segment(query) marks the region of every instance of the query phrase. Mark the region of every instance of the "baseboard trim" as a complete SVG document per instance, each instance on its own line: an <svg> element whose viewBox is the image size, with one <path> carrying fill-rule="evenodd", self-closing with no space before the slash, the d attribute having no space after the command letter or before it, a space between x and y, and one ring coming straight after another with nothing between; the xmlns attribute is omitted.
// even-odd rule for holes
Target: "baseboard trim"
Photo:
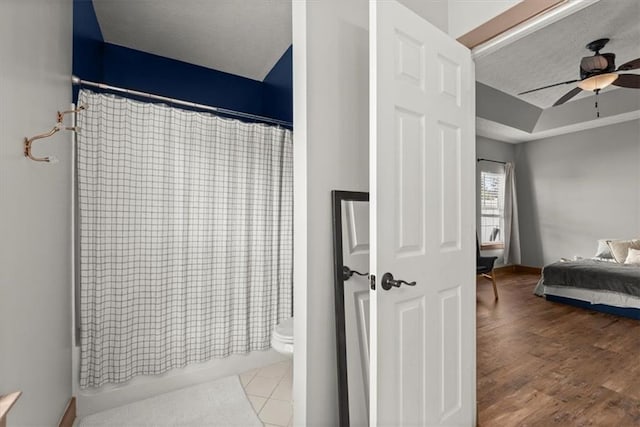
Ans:
<svg viewBox="0 0 640 427"><path fill-rule="evenodd" d="M71 398L61 419L59 423L59 427L72 427L74 422L76 418L76 401L75 397L71 397Z"/></svg>
<svg viewBox="0 0 640 427"><path fill-rule="evenodd" d="M541 268L537 267L533 267L521 265L511 265L498 267L494 269L494 273L499 276L501 275L508 274L518 273L525 274L541 274Z"/></svg>

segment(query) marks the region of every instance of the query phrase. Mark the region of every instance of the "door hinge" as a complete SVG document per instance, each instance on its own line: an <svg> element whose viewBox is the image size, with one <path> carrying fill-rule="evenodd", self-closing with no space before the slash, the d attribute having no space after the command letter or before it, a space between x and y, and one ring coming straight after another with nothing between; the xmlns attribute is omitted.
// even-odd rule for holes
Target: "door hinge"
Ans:
<svg viewBox="0 0 640 427"><path fill-rule="evenodd" d="M371 290L375 290L376 288L376 279L374 274L370 274L370 286Z"/></svg>

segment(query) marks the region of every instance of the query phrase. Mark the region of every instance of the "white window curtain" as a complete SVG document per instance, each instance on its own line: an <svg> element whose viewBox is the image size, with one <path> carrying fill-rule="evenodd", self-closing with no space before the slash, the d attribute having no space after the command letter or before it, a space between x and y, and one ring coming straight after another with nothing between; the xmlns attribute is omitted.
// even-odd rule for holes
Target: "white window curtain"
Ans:
<svg viewBox="0 0 640 427"><path fill-rule="evenodd" d="M515 181L515 171L513 163L509 162L505 166L505 182L504 205L504 222L505 226L504 243L504 265L515 264L520 264L521 260L518 212Z"/></svg>
<svg viewBox="0 0 640 427"><path fill-rule="evenodd" d="M84 388L124 382L138 375L154 375L195 362L269 348L272 329L277 322L292 315L292 142L290 130L259 124L254 124L82 90L78 102L89 107L78 116L77 174L78 178L80 250L80 385Z"/></svg>

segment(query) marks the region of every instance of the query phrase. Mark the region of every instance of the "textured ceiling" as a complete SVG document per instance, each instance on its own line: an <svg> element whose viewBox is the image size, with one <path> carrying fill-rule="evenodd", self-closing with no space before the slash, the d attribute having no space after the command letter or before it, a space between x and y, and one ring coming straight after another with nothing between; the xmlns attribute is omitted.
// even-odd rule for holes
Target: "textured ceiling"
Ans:
<svg viewBox="0 0 640 427"><path fill-rule="evenodd" d="M194 64L261 81L291 44L291 0L92 0L105 42L114 44Z"/></svg>
<svg viewBox="0 0 640 427"><path fill-rule="evenodd" d="M616 53L616 66L640 56L640 0L601 0L596 3L502 48L476 61L476 77L478 81L512 95L531 89L555 83L579 78L579 64L581 58L593 54L584 47L588 42L605 37L612 39L601 53L610 52ZM542 108L549 107L567 92L573 88L575 84L546 89L518 97L523 100ZM593 96L593 92L583 92L572 100L587 96Z"/></svg>

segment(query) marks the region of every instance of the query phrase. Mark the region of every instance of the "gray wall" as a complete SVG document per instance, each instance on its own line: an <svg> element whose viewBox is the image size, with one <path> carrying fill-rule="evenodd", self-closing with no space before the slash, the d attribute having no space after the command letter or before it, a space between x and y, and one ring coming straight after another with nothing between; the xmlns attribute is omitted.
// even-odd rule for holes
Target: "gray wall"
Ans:
<svg viewBox="0 0 640 427"><path fill-rule="evenodd" d="M321 2L293 2L294 86L294 293L295 340L294 365L294 425L317 426L338 426L337 372L335 338L331 190L368 191L368 83L369 64L368 45L368 2L364 0L325 0Z"/></svg>
<svg viewBox="0 0 640 427"><path fill-rule="evenodd" d="M416 13L440 29L444 32L448 32L449 10L449 0L431 0L427 1L421 0L397 0L402 4Z"/></svg>
<svg viewBox="0 0 640 427"><path fill-rule="evenodd" d="M50 130L55 123L56 111L68 109L71 99L72 1L68 0L2 0L0 16L0 311L0 394L22 389L23 395L9 415L8 425L33 426L56 426L71 394L71 148L70 132L61 132L46 140L34 143L34 155L54 155L61 160L58 164L36 163L23 157L22 138Z"/></svg>
<svg viewBox="0 0 640 427"><path fill-rule="evenodd" d="M477 137L476 142L476 152L477 158L483 158L505 162L515 162L515 145L483 137ZM485 162L478 162L476 170L476 229L480 230L480 170L495 170L496 167L501 167L501 165L497 165L493 163ZM497 250L483 250L482 253L485 256L498 256L495 266L504 266L503 259L504 250L500 249Z"/></svg>
<svg viewBox="0 0 640 427"><path fill-rule="evenodd" d="M519 208L522 249L522 265L540 266L557 260L561 257L591 257L595 252L597 238L628 238L640 236L640 120L632 121L516 145L516 174Z"/></svg>
<svg viewBox="0 0 640 427"><path fill-rule="evenodd" d="M516 145L478 136L476 140L476 154L478 158L486 158L488 159L506 162L515 160Z"/></svg>

